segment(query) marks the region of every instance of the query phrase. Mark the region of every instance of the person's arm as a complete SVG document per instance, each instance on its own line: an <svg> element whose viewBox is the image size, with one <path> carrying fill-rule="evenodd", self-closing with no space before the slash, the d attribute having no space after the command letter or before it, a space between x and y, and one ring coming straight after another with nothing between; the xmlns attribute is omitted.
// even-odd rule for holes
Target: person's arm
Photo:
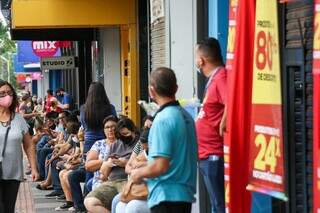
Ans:
<svg viewBox="0 0 320 213"><path fill-rule="evenodd" d="M64 110L66 110L70 108L70 103L71 101L69 95L64 94L63 100L64 104L63 104L59 102L58 103L58 107L59 107Z"/></svg>
<svg viewBox="0 0 320 213"><path fill-rule="evenodd" d="M29 161L30 167L31 165L31 170L32 180L35 181L39 178L39 174L37 168L36 160L36 156L35 143L32 143L30 134L29 133L25 133L23 139L23 148L26 154Z"/></svg>
<svg viewBox="0 0 320 213"><path fill-rule="evenodd" d="M133 165L133 161L134 163L136 156L137 158L137 154L134 152L133 151L128 162L125 167L125 172L128 174L130 174L133 169L134 169Z"/></svg>
<svg viewBox="0 0 320 213"><path fill-rule="evenodd" d="M20 110L20 112L24 119L25 118L26 119L31 118L39 114L37 113L27 113L29 114L25 113L25 109L22 107Z"/></svg>
<svg viewBox="0 0 320 213"><path fill-rule="evenodd" d="M223 136L224 133L226 128L227 112L227 105L225 105L224 111L219 127L219 132L220 136Z"/></svg>
<svg viewBox="0 0 320 213"><path fill-rule="evenodd" d="M72 145L68 143L66 143L62 145L57 154L57 156L61 156L67 153L72 147Z"/></svg>
<svg viewBox="0 0 320 213"><path fill-rule="evenodd" d="M122 167L126 167L127 163L128 163L128 159L124 158L120 158L116 159L112 159L112 162L117 166Z"/></svg>
<svg viewBox="0 0 320 213"><path fill-rule="evenodd" d="M226 74L219 78L218 80L216 86L217 84L217 97L220 104L224 105L224 110L221 121L219 127L219 135L222 136L223 136L224 132L226 128L227 112L227 88L228 90L227 83L227 79Z"/></svg>
<svg viewBox="0 0 320 213"><path fill-rule="evenodd" d="M156 157L152 163L147 164L147 166L136 169L133 169L131 172L131 178L134 183L138 183L142 181L143 178L154 178L159 176L163 174L169 169L169 165L170 161L168 158L162 157Z"/></svg>
<svg viewBox="0 0 320 213"><path fill-rule="evenodd" d="M85 162L85 167L86 171L93 172L99 170L102 165L103 161L104 160L99 159L99 153L97 151L93 150L91 150L87 155L86 164Z"/></svg>
<svg viewBox="0 0 320 213"><path fill-rule="evenodd" d="M65 110L69 109L70 105L71 104L61 104L59 101L57 106L63 110Z"/></svg>

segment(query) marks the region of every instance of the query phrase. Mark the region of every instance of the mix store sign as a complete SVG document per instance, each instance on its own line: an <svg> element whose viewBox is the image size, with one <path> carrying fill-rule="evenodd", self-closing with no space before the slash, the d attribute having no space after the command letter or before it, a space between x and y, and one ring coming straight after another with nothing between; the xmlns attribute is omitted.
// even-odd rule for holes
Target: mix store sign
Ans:
<svg viewBox="0 0 320 213"><path fill-rule="evenodd" d="M32 49L35 55L39 56L40 58L45 57L53 57L57 52L60 47L69 47L71 46L71 42L69 41L32 41Z"/></svg>
<svg viewBox="0 0 320 213"><path fill-rule="evenodd" d="M36 63L40 61L40 58L47 57L61 56L60 55L60 48L66 48L71 47L71 41L17 41L18 51L18 62L26 64L27 63Z"/></svg>

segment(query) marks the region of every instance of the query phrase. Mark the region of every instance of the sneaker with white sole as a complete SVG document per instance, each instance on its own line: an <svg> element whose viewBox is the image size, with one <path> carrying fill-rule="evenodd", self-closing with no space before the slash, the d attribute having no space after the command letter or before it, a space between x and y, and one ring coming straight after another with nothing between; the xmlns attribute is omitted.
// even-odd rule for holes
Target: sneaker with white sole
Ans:
<svg viewBox="0 0 320 213"><path fill-rule="evenodd" d="M67 210L70 211L74 212L76 209L73 207L71 207Z"/></svg>

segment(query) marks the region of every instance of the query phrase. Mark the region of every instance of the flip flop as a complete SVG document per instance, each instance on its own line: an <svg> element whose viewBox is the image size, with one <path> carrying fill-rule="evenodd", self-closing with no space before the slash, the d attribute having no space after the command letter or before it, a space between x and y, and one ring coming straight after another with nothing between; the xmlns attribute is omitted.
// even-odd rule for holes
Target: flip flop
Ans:
<svg viewBox="0 0 320 213"><path fill-rule="evenodd" d="M40 190L52 190L53 188L54 187L50 186L47 187L40 184L37 184L36 188Z"/></svg>

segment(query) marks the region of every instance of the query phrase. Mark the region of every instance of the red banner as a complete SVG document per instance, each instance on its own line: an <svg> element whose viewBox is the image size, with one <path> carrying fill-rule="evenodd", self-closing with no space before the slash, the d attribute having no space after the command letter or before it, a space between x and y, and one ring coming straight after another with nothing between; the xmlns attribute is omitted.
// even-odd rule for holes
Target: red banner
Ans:
<svg viewBox="0 0 320 213"><path fill-rule="evenodd" d="M320 0L315 0L314 15L314 26L313 59L313 117L313 159L313 200L314 198L313 205L313 213L320 213L320 128L320 70Z"/></svg>
<svg viewBox="0 0 320 213"><path fill-rule="evenodd" d="M277 0L256 0L256 15L255 38L253 72L252 97L251 137L250 138L250 151L249 184L247 189L267 194L276 197L280 199L287 200L285 193L285 181L283 147L282 116L281 81L280 70L280 60L278 30L278 19Z"/></svg>
<svg viewBox="0 0 320 213"><path fill-rule="evenodd" d="M230 0L229 11L229 18L228 35L227 56L226 68L230 71L231 71L233 67L234 57L235 48L236 28L236 21L238 5L238 0L232 0L231 2ZM225 182L225 201L226 213L230 212L230 140L226 137L228 137L228 134L225 135L224 146L224 162L225 168L224 172ZM232 85L231 84L230 74L228 77L228 85Z"/></svg>
<svg viewBox="0 0 320 213"><path fill-rule="evenodd" d="M252 67L248 64L252 64L253 54L254 23L255 13L255 0L230 0L228 47L227 56L228 82L228 98L227 107L228 111L227 122L227 130L225 136L225 173L226 195L226 212L237 213L245 213L250 212L251 206L251 198L250 193L245 189L248 182L249 143L250 131L251 97L252 73Z"/></svg>

